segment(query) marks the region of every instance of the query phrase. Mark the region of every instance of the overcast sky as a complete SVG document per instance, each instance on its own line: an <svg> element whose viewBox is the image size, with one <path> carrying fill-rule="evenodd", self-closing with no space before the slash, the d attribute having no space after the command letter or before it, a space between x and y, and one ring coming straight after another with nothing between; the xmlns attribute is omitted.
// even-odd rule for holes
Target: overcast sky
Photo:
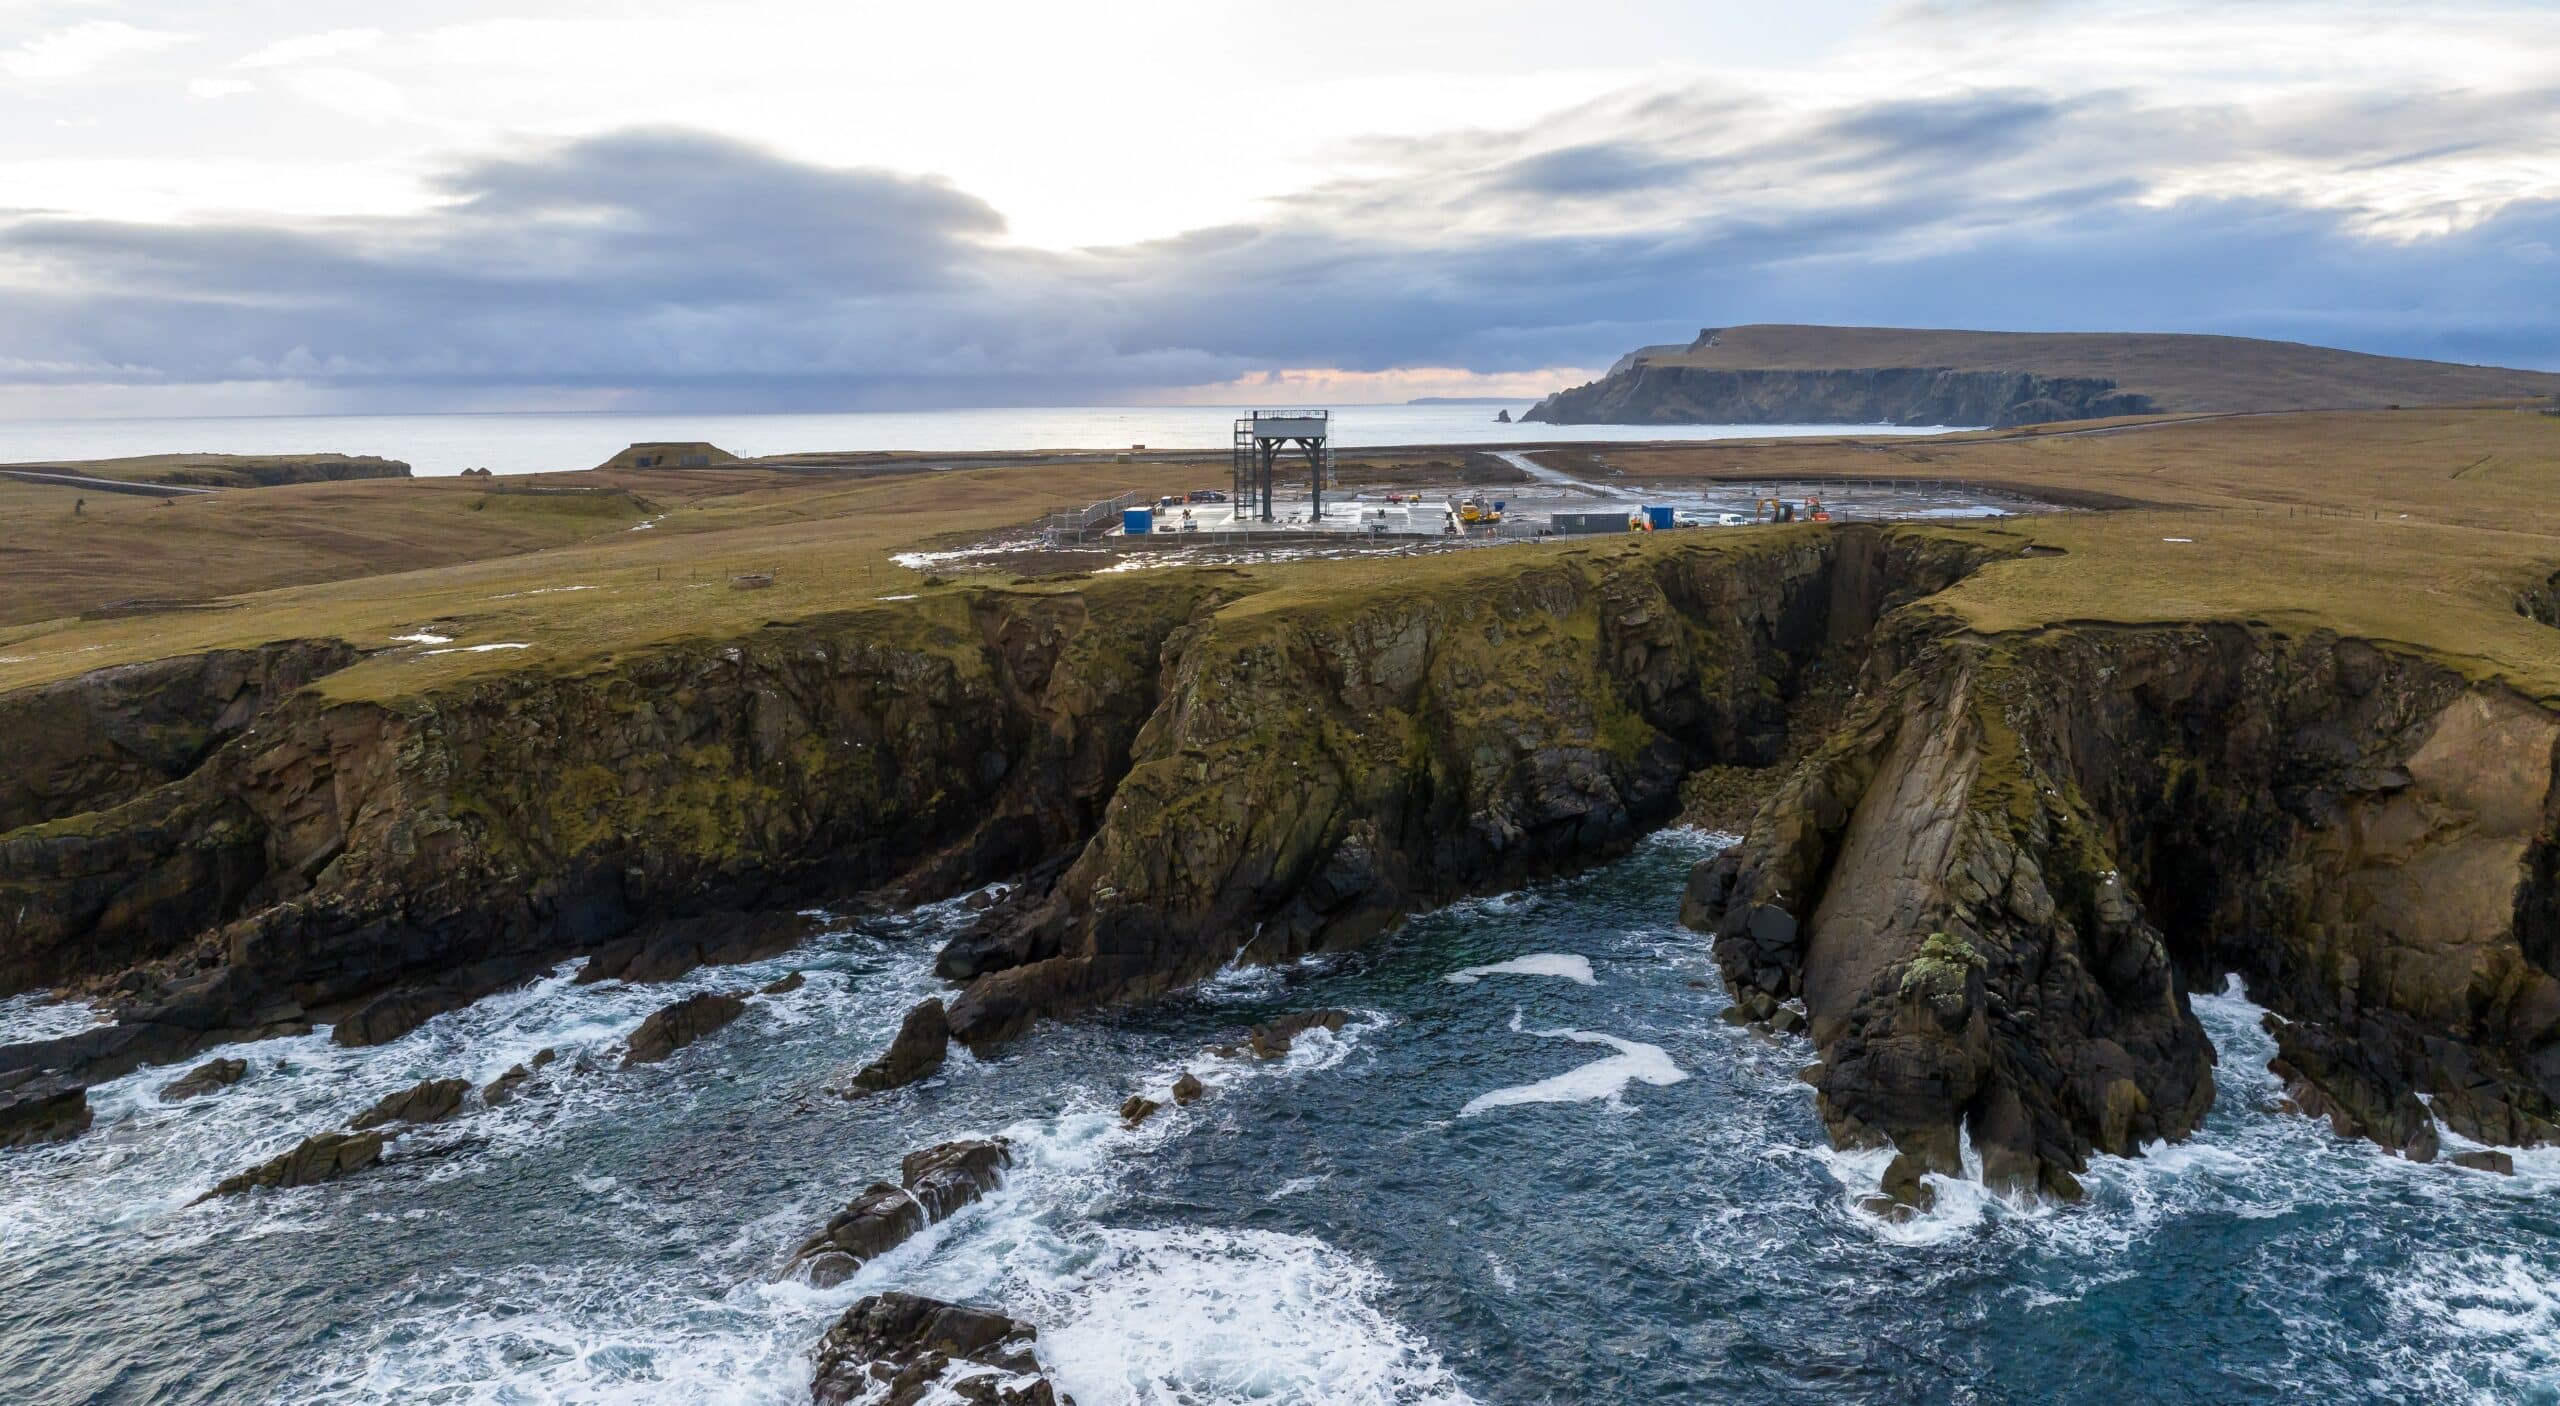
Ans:
<svg viewBox="0 0 2560 1406"><path fill-rule="evenodd" d="M0 416L534 408L756 409L1535 393L1587 377L1628 348L1745 321L2234 332L2453 359L2560 368L2560 4L2073 3L2069 0L1575 0L1571 3L918 3L324 4L0 0Z"/></svg>

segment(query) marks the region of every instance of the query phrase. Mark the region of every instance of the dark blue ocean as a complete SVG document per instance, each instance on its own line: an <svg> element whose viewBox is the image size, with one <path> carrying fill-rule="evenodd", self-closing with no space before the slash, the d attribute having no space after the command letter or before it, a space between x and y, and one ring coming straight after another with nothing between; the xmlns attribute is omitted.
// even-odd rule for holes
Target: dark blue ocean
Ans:
<svg viewBox="0 0 2560 1406"><path fill-rule="evenodd" d="M1730 1027L1703 940L1675 923L1681 878L1710 841L1675 831L1608 868L1420 917L1368 953L1225 977L1203 991L1039 1032L996 1059L956 1062L930 1084L856 1104L823 1091L879 1048L928 975L956 908L850 922L790 957L645 989L553 979L441 1019L390 1047L348 1052L313 1036L245 1047L252 1073L229 1092L164 1107L159 1069L105 1087L96 1132L58 1148L0 1153L0 1399L12 1403L732 1404L805 1402L812 1347L828 1319L859 1294L892 1286L987 1303L1039 1323L1049 1365L1082 1405L1239 1403L2560 1403L2560 1153L2522 1154L2513 1180L2399 1161L2280 1110L2256 1009L2235 993L2197 1002L2221 1053L2218 1108L2194 1141L2092 1168L2081 1205L2013 1207L1949 1182L1928 1218L1893 1226L1855 1209L1882 1166L1827 1150L1798 1072L1809 1046ZM1022 1161L1009 1187L827 1293L773 1280L791 1242L906 1151L956 1134L1009 1135ZM189 1207L213 1181L426 1076L489 1078L543 1046L563 1051L519 1100L404 1137L384 1166L338 1184ZM644 1014L687 990L754 986L798 968L810 981L663 1065L620 1071L614 1047ZM1268 1065L1203 1052L1276 1012L1342 1006L1358 1019ZM1112 1110L1192 1069L1210 1096L1126 1131ZM0 1003L0 1040L62 1029L77 1010Z"/></svg>

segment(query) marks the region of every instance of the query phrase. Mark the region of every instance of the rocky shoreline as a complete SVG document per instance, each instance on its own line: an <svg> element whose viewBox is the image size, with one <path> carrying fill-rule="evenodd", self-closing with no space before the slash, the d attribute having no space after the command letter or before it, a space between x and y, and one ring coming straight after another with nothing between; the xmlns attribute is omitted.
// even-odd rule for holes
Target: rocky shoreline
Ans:
<svg viewBox="0 0 2560 1406"><path fill-rule="evenodd" d="M1745 1018L1810 1027L1827 1125L1843 1146L1893 1145L1908 1198L1971 1137L1997 1183L2068 1196L2087 1157L2186 1134L2206 1110L2212 1057L2185 994L2235 974L2287 1022L2286 1076L2337 1126L2417 1154L2412 1107L2483 1143L2531 1144L2560 1136L2560 840L2553 713L2491 684L2359 641L2240 625L1973 636L1921 602L1993 558L1992 538L1848 525L1486 558L1427 587L1266 601L1215 569L1046 589L973 588L619 658L578 674L505 674L398 701L339 700L303 686L356 656L328 641L112 671L10 700L44 764L18 780L0 851L0 990L56 984L107 998L115 1024L0 1051L15 1136L69 1135L79 1085L239 1039L333 1022L342 1042L374 1043L576 955L598 976L647 981L787 950L801 929L773 911L817 898L915 902L1010 881L940 957L951 996L920 1008L856 1093L929 1075L947 1039L985 1050L1050 1017L1170 990L1238 961L1271 962L1366 941L1412 910L1612 858L1689 806L1751 816L1743 842L1701 868L1688 895ZM715 1028L739 997L698 997L635 1057Z"/></svg>

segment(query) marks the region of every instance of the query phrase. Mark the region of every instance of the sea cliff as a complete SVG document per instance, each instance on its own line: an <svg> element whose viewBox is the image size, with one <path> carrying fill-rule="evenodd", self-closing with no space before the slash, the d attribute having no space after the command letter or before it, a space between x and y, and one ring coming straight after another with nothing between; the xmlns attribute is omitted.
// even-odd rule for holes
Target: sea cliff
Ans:
<svg viewBox="0 0 2560 1406"><path fill-rule="evenodd" d="M1009 892L941 954L953 1036L983 1049L1073 1010L1162 992L1220 969L1366 942L1413 910L1610 858L1677 813L1684 781L1711 768L1780 777L1741 843L1702 866L1688 892L1743 1018L1811 1027L1825 1121L1841 1144L1897 1147L1899 1189L1956 1166L1968 1135L1993 1180L2068 1195L2088 1155L2186 1135L2206 1110L2212 1057L2186 993L2237 976L2281 1017L2282 1068L2303 1108L2414 1156L2432 1154L2433 1119L2482 1142L2532 1143L2560 1136L2560 718L2547 706L2403 649L2246 623L1973 632L1936 597L2017 545L1994 532L1816 526L1492 552L1281 579L1196 567L1125 578L953 587L786 624L377 697L327 686L355 651L325 640L101 673L3 699L42 764L13 775L0 851L0 991L59 985L106 995L116 1024L0 1052L0 1076L87 1081L243 1037L330 1020L343 1040L378 1041L571 955L661 976L790 938L738 916L876 892L905 903L1010 880Z"/></svg>

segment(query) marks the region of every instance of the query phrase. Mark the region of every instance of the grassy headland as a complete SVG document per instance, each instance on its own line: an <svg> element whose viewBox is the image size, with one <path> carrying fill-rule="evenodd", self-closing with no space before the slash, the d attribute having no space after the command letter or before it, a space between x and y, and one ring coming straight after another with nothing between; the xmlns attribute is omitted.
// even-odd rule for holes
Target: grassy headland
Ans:
<svg viewBox="0 0 2560 1406"><path fill-rule="evenodd" d="M751 468L546 475L501 486L595 489L577 494L503 493L457 479L318 484L180 502L94 499L76 522L55 490L0 483L10 569L0 588L0 691L45 682L106 665L285 638L336 637L383 653L325 682L334 694L388 697L495 670L576 669L657 641L720 636L931 591L928 573L893 561L1128 488L1155 494L1199 486L1200 464L1085 463L846 476ZM2141 501L2143 508L1904 529L2042 550L1999 562L1943 594L1938 602L1984 632L2092 622L2259 621L2288 632L2335 631L2417 650L2542 698L2560 698L2560 636L2516 606L2560 566L2560 419L2503 410L2427 410L2133 423L2114 430L1612 447L1588 451L1576 468L1636 479L1950 478ZM1531 544L1474 554L1222 567L1250 610L1436 585L1558 553L1694 551L1716 533L1684 533L1605 544ZM214 608L85 621L69 616L135 595L197 600ZM734 574L773 574L770 589L732 590ZM1738 529L1726 545L1764 539L1782 529Z"/></svg>

